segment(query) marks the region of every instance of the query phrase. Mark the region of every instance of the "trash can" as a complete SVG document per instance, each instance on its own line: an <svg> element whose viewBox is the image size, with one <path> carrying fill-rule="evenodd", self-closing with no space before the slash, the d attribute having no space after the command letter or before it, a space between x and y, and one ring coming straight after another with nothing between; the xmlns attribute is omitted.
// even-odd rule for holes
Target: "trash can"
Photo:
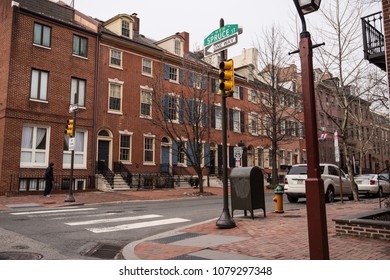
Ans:
<svg viewBox="0 0 390 280"><path fill-rule="evenodd" d="M244 215L247 216L247 211L248 209L251 213L252 220L254 217L253 210L258 209L263 209L264 213L264 217L266 217L265 203L264 186L264 178L262 170L258 167L238 167L232 169L230 176L232 217L234 213L234 210L244 210Z"/></svg>

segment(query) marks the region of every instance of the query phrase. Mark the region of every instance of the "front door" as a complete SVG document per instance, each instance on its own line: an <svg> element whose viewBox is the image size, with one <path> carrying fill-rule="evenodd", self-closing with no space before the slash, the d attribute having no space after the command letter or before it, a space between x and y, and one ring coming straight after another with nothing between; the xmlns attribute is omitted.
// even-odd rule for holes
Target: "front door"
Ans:
<svg viewBox="0 0 390 280"><path fill-rule="evenodd" d="M169 170L170 166L169 157L170 151L170 147L166 146L162 146L161 165L161 172L164 173L169 173L170 169Z"/></svg>
<svg viewBox="0 0 390 280"><path fill-rule="evenodd" d="M110 141L104 140L99 140L98 143L98 171L101 171L106 168L109 167L109 147Z"/></svg>

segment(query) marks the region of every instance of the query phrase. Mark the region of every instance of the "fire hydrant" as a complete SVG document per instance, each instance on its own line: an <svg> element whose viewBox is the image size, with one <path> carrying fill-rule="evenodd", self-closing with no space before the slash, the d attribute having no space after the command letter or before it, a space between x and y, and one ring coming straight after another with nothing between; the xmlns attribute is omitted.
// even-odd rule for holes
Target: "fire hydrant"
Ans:
<svg viewBox="0 0 390 280"><path fill-rule="evenodd" d="M275 196L273 199L273 200L276 204L275 205L275 213L284 213L283 206L283 197L284 191L283 187L278 185L274 190Z"/></svg>

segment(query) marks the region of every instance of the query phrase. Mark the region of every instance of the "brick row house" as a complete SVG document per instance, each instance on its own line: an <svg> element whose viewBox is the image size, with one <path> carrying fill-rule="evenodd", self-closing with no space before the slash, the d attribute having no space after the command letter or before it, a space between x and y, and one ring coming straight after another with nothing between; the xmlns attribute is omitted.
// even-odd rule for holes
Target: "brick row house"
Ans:
<svg viewBox="0 0 390 280"><path fill-rule="evenodd" d="M210 63L205 62L202 54L189 52L189 33L181 32L158 41L151 40L140 33L141 22L137 15L119 14L104 22L85 15L62 3L43 0L32 1L24 0L14 1L6 0L1 2L1 39L0 92L0 193L15 192L38 192L44 189L43 173L49 162L54 162L55 178L55 191L69 189L70 162L69 137L64 132L66 122L76 114L75 156L74 167L75 189L81 190L99 187L114 182L101 180L97 173L121 174L123 179L129 179L128 184L134 183L137 174L166 174L170 176L190 176L196 173L193 167L200 161L202 174L213 176L220 174L222 165L222 132L221 97L218 93L218 69ZM227 98L228 126L228 155L229 169L237 166L262 166L267 173L272 174L270 158L272 146L266 135L267 121L257 110L260 100L267 90L267 85L258 80L248 79L244 72L236 71L234 96ZM282 173L287 171L287 166L305 161L302 126L285 119L285 123L277 128L279 134L289 134L291 141L281 144L278 153L278 168ZM238 163L233 149L240 145L245 149ZM75 113L69 111L71 104L79 107ZM197 148L201 150L201 158L195 157ZM286 96L297 93L286 89Z"/></svg>

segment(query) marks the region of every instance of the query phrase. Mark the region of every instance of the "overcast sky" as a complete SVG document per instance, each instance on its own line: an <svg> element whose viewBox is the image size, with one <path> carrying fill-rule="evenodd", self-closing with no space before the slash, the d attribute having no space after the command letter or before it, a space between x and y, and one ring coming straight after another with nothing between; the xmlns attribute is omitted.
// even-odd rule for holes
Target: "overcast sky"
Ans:
<svg viewBox="0 0 390 280"><path fill-rule="evenodd" d="M297 12L292 0L224 0L225 5L221 7L222 1L204 0L191 1L181 0L79 0L73 0L76 9L92 17L102 20L107 20L116 15L123 13L130 14L137 13L140 20L140 33L157 41L181 31L190 32L190 49L203 48L203 40L213 31L219 27L219 18L224 18L226 24L237 24L242 26L244 31L238 38L238 44L228 49L229 57L240 54L242 49L257 46L256 42L262 35L264 29L268 29L275 24L287 32L291 32L290 26L294 26L297 16ZM320 18L318 12L305 16L308 24L318 25ZM322 7L327 2L333 0L322 0ZM69 4L72 0L62 0ZM312 37L316 36L312 32Z"/></svg>

